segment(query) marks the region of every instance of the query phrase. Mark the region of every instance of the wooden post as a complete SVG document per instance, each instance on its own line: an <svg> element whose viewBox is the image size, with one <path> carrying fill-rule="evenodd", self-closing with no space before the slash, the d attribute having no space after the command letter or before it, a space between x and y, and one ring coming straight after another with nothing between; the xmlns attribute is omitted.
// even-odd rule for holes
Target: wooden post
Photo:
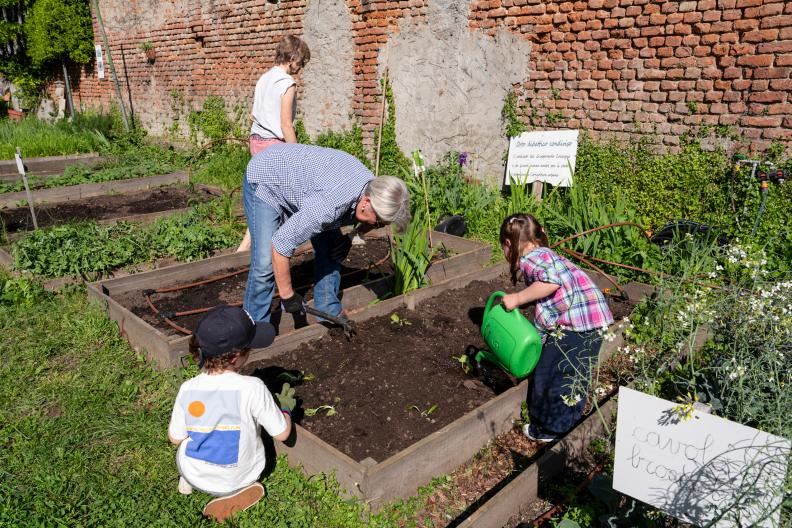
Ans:
<svg viewBox="0 0 792 528"><path fill-rule="evenodd" d="M62 61L62 66L63 70L64 80L66 95L70 111L70 115L73 120L75 116L74 104L70 87L70 82L65 61Z"/></svg>
<svg viewBox="0 0 792 528"><path fill-rule="evenodd" d="M386 67L384 72L382 92L381 117L379 126L377 146L376 150L375 173L375 177L379 175L380 156L382 137L382 130L384 125L386 100L388 80L388 68Z"/></svg>
<svg viewBox="0 0 792 528"><path fill-rule="evenodd" d="M127 134L130 130L129 122L127 116L124 101L122 97L118 79L112 58L112 54L108 39L105 30L99 6L97 0L92 0L92 2L107 53L108 63L110 69L119 103L119 107L125 131Z"/></svg>
<svg viewBox="0 0 792 528"><path fill-rule="evenodd" d="M542 202L543 182L539 181L534 181L532 185L532 195L538 202Z"/></svg>

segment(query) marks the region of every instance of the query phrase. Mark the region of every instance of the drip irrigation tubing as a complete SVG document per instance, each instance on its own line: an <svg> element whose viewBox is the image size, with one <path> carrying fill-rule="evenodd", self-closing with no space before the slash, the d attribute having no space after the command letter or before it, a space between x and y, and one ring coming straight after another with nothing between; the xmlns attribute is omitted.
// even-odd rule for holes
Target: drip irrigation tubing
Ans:
<svg viewBox="0 0 792 528"><path fill-rule="evenodd" d="M613 284L622 295L624 295L624 291L611 276L589 261L591 261L622 268L642 273L664 277L671 277L672 275L664 272L647 269L615 262L599 258L567 248L560 248L560 250L572 256L603 274L607 280ZM632 222L618 222L590 229L570 236L552 244L550 248L555 248L564 243L588 234L598 231L610 228L626 226L631 226L639 229L644 236L651 242L648 232L643 226ZM684 282L692 282L713 289L723 289L719 286L702 282L693 278L688 279L683 279Z"/></svg>
<svg viewBox="0 0 792 528"><path fill-rule="evenodd" d="M249 271L249 266L245 268L229 273L208 278L204 280L168 288L161 288L153 290L144 290L143 294L150 309L156 315L163 321L174 329L186 335L191 335L192 331L174 322L173 319L180 317L201 314L209 311L211 307L193 309L177 312L163 312L158 309L151 298L152 295L183 290L208 284L241 274ZM382 259L374 263L370 263L367 268L354 270L341 274L341 277L347 277L358 273L367 272L374 268L378 268L386 261L390 258L390 248L387 253ZM294 288L296 292L309 290L314 284L309 284ZM310 252L310 249L306 248L296 253L292 256L298 256ZM238 302L228 304L231 306L240 306L244 303ZM273 299L279 299L278 293L273 293Z"/></svg>

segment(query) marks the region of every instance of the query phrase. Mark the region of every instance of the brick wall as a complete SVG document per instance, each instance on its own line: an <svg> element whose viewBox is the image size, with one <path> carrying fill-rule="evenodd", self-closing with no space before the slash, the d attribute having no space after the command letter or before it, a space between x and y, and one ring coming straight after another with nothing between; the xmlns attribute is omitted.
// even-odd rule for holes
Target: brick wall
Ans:
<svg viewBox="0 0 792 528"><path fill-rule="evenodd" d="M792 145L792 2L780 0L594 0L582 1L512 0L476 0L466 5L469 31L490 36L505 30L533 42L526 79L512 87L519 97L523 119L540 127L585 128L597 135L624 139L635 133L655 132L659 141L673 148L685 132L708 124L721 133L736 131L761 150L777 139ZM274 47L283 34L303 35L303 16L308 0L178 1L165 2L108 0L100 2L115 64L122 83L125 79L121 53L123 47L135 111L146 127L161 134L182 111L170 94L176 93L197 107L206 95L222 95L230 105L249 105L256 78L271 65ZM406 24L426 24L428 0L345 0L352 23L354 94L350 94L352 113L361 122L369 145L380 116L380 89L378 83L385 43ZM84 70L74 91L77 101L89 106L107 105L115 99L106 57L106 80L98 81L93 70ZM156 47L157 59L150 65L138 45L147 39ZM95 23L96 42L102 41ZM333 50L313 50L314 54Z"/></svg>
<svg viewBox="0 0 792 528"><path fill-rule="evenodd" d="M678 145L682 133L706 125L739 132L761 151L773 140L792 141L792 2L780 0L696 0L680 1L644 0L602 0L550 2L539 0L480 0L471 5L470 28L490 32L502 27L522 34L535 42L526 81L514 88L526 104L524 116L540 123L550 120L572 128L581 127L606 135L623 139L633 133L655 131L665 145Z"/></svg>

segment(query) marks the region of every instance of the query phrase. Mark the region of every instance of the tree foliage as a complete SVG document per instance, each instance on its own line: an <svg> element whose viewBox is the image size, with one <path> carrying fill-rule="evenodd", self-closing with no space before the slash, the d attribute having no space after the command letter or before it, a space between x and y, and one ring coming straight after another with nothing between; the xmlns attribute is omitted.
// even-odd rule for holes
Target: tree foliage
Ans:
<svg viewBox="0 0 792 528"><path fill-rule="evenodd" d="M85 64L91 61L94 55L92 21L88 3L83 0L36 0L25 22L25 29L27 36L28 54L35 65L40 66L56 61L70 61L81 64Z"/></svg>

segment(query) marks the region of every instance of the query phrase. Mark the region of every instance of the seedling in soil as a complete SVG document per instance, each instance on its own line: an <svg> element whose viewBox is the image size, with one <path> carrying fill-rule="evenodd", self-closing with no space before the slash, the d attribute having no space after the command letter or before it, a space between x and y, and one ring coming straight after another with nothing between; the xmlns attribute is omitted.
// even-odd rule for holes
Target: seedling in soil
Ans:
<svg viewBox="0 0 792 528"><path fill-rule="evenodd" d="M428 409L422 410L416 405L407 406L406 411L414 410L419 413L421 417L428 419L431 414L437 410L438 406L437 404L433 404Z"/></svg>
<svg viewBox="0 0 792 528"><path fill-rule="evenodd" d="M471 362L470 358L466 353L458 357L453 355L452 358L457 360L460 364L465 374L470 374L473 368Z"/></svg>
<svg viewBox="0 0 792 528"><path fill-rule="evenodd" d="M334 416L337 412L334 406L330 405L322 405L315 408L309 408L304 410L304 415L309 417L317 415L320 411L325 410L326 412L326 416Z"/></svg>
<svg viewBox="0 0 792 528"><path fill-rule="evenodd" d="M337 414L337 410L334 406L341 402L339 397L334 397L334 405L321 405L315 408L308 408L304 410L304 415L309 417L317 415L320 411L324 410L327 417Z"/></svg>
<svg viewBox="0 0 792 528"><path fill-rule="evenodd" d="M316 375L312 374L306 374L302 371L296 372L290 372L282 372L277 375L277 379L284 381L293 385L302 383L314 380Z"/></svg>
<svg viewBox="0 0 792 528"><path fill-rule="evenodd" d="M405 318L401 318L397 313L393 313L390 318L391 324L394 324L400 326L411 325L411 323Z"/></svg>

